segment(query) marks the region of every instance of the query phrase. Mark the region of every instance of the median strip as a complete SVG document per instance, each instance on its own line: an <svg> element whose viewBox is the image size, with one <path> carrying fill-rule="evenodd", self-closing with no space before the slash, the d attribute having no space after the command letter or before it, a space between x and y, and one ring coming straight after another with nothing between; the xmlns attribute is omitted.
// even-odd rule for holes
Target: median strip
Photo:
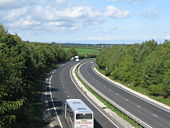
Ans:
<svg viewBox="0 0 170 128"><path fill-rule="evenodd" d="M86 89L88 91L93 95L101 102L104 104L103 110L107 109L106 111L110 110L110 111L106 113L110 114L110 112L111 110L113 114L114 111L114 115L116 112L116 115L119 115L115 118L115 117L116 116L111 116L113 117L118 121L118 123L122 125L122 126L128 128L126 127L132 127L133 126L137 128L140 128L144 126L142 126L138 123L125 114L117 108L118 107L112 106L114 105L104 98L97 92L93 88L89 87L89 85L87 83L82 77L78 70L79 65L78 65L74 68L76 68L73 73L74 74L75 72L75 76L73 77L76 77ZM129 122L129 123L127 123L126 124L124 120L122 123L122 120L124 119L125 120L128 122ZM123 119L121 120L120 121L120 117L123 118ZM86 91L83 92L86 93ZM131 126L129 124L130 123L131 125ZM82 88L81 86L80 88ZM98 105L98 102L97 103Z"/></svg>

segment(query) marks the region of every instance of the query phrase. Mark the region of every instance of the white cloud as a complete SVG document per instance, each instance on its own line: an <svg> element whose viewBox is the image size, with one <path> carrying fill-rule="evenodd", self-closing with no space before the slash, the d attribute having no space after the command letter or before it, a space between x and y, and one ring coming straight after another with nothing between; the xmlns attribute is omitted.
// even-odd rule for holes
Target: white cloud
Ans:
<svg viewBox="0 0 170 128"><path fill-rule="evenodd" d="M64 25L64 22L49 22L48 25L51 26L60 26Z"/></svg>
<svg viewBox="0 0 170 128"><path fill-rule="evenodd" d="M141 1L147 1L145 0L111 0L109 1L118 2L130 2L128 3L132 2L130 3Z"/></svg>
<svg viewBox="0 0 170 128"><path fill-rule="evenodd" d="M5 14L4 19L9 21L14 20L20 19L22 17L26 16L29 12L29 8L25 7L23 8L15 9L6 13L6 16Z"/></svg>
<svg viewBox="0 0 170 128"><path fill-rule="evenodd" d="M69 0L55 0L57 4L58 3L63 3L71 1Z"/></svg>
<svg viewBox="0 0 170 128"><path fill-rule="evenodd" d="M36 16L44 18L47 20L51 21L54 20L82 20L96 20L100 19L104 17L124 18L128 16L129 16L130 12L128 11L124 11L119 9L114 6L108 6L105 8L105 12L101 12L101 11L89 6L79 6L75 7L69 7L64 9L58 10L55 8L48 7L44 8L40 7L36 7L34 11ZM42 13L44 14L42 17Z"/></svg>
<svg viewBox="0 0 170 128"><path fill-rule="evenodd" d="M34 0L0 0L0 8L1 10L8 9L18 8L23 6L24 5L32 2Z"/></svg>
<svg viewBox="0 0 170 128"><path fill-rule="evenodd" d="M108 16L110 16L116 18L124 18L129 16L130 14L130 12L128 11L123 11L119 9L114 6L107 6L106 9L105 15Z"/></svg>
<svg viewBox="0 0 170 128"><path fill-rule="evenodd" d="M115 2L119 1L132 2L137 0L110 0Z"/></svg>
<svg viewBox="0 0 170 128"><path fill-rule="evenodd" d="M170 35L168 36L166 36L165 39L170 39Z"/></svg>
<svg viewBox="0 0 170 128"><path fill-rule="evenodd" d="M36 25L40 25L40 22L33 20L31 17L27 16L26 18L22 19L19 20L10 24L11 27L20 28L22 29L35 26Z"/></svg>
<svg viewBox="0 0 170 128"><path fill-rule="evenodd" d="M72 19L79 19L83 18L92 17L92 18L96 17L101 14L99 12L95 12L92 7L84 6L73 7L69 7L64 9L57 10L56 8L52 7L48 7L42 8L44 7L36 6L34 10L35 14L33 15L44 18L47 20L51 20ZM44 14L42 17L42 13Z"/></svg>
<svg viewBox="0 0 170 128"><path fill-rule="evenodd" d="M154 18L158 17L160 12L157 8L153 7L149 8L144 10L146 11L143 12L143 16L147 18Z"/></svg>
<svg viewBox="0 0 170 128"><path fill-rule="evenodd" d="M46 30L50 31L61 30L76 30L92 26L101 22L103 22L109 18L126 18L131 13L128 11L119 9L114 6L107 6L103 8L98 8L91 6L80 6L76 5L76 6L69 4L70 0L39 0L37 1L33 0L0 0L0 7L2 7L3 5L4 10L0 10L0 15L1 17L0 22L5 22L5 24L11 28L16 29L22 29L39 30L46 31ZM32 6L30 6L26 3L31 3L31 1L32 1ZM11 7L12 5L12 9L8 9Z"/></svg>

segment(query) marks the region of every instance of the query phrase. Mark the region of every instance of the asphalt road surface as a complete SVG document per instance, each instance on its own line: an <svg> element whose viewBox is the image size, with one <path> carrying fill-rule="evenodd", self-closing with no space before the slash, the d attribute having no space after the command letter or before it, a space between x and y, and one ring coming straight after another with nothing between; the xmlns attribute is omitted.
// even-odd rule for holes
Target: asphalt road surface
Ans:
<svg viewBox="0 0 170 128"><path fill-rule="evenodd" d="M98 90L104 94L106 96L115 102L126 110L134 115L150 126L154 128L170 128L170 113L145 101L140 99L133 95L119 88L113 84L112 84L106 80L96 74L92 69L92 68L94 65L94 63L92 62L88 62L80 67L80 72L85 79L93 86Z"/></svg>
<svg viewBox="0 0 170 128"><path fill-rule="evenodd" d="M58 68L56 70L53 74L51 78L51 90L54 103L59 118L63 127L64 128L68 128L68 126L64 117L64 104L66 99L71 98L77 98L81 99L93 110L95 119L95 125L94 123L95 128L116 128L116 126L110 121L93 106L80 92L75 86L72 81L70 77L70 71L71 67L77 63L78 62L69 62L67 63L62 65Z"/></svg>

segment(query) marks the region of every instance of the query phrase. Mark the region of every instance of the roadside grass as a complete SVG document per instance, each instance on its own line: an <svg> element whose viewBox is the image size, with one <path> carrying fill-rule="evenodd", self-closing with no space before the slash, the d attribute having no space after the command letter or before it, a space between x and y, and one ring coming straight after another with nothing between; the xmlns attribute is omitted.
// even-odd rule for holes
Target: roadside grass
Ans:
<svg viewBox="0 0 170 128"><path fill-rule="evenodd" d="M77 50L78 54L82 55L85 54L94 53L99 54L101 52L98 50L94 49L80 48L76 48L76 52Z"/></svg>
<svg viewBox="0 0 170 128"><path fill-rule="evenodd" d="M127 83L123 83L124 85L130 88L133 90L134 90L143 94L155 100L167 105L170 106L170 97L166 98L164 98L161 96L155 96L149 94L151 94L150 90L143 88L139 86L136 86L136 87L132 85L128 86L127 86L128 84Z"/></svg>
<svg viewBox="0 0 170 128"><path fill-rule="evenodd" d="M77 73L77 71L75 71L76 76L79 80L85 87L88 91L89 91L99 100L110 109L124 119L128 122L133 126L136 128L144 128L142 126L130 118L125 114L123 113L118 109L111 104L99 95L93 90L81 79Z"/></svg>
<svg viewBox="0 0 170 128"><path fill-rule="evenodd" d="M125 86L135 91L140 92L140 93L145 95L153 99L169 106L170 106L170 96L167 98L163 98L163 96L157 96L151 95L151 91L150 90L146 88L142 88L141 86L135 86L132 84L126 83L119 80L116 80L111 77L112 76L106 76L113 80L120 83ZM105 71L101 70L102 69L97 68L98 71L104 75L105 75Z"/></svg>
<svg viewBox="0 0 170 128"><path fill-rule="evenodd" d="M100 52L101 51L97 49L87 48L75 48L79 55L91 54L92 53L99 54ZM69 50L71 48L64 48L65 51Z"/></svg>

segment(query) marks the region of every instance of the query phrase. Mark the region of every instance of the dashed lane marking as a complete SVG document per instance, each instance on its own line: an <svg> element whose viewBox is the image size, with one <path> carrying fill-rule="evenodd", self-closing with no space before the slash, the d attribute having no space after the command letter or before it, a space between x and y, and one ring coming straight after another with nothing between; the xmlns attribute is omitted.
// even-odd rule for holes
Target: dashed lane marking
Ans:
<svg viewBox="0 0 170 128"><path fill-rule="evenodd" d="M139 105L136 106L139 108L141 108L141 106Z"/></svg>
<svg viewBox="0 0 170 128"><path fill-rule="evenodd" d="M128 101L128 99L125 99L125 101Z"/></svg>
<svg viewBox="0 0 170 128"><path fill-rule="evenodd" d="M155 117L159 117L155 114L151 114Z"/></svg>

